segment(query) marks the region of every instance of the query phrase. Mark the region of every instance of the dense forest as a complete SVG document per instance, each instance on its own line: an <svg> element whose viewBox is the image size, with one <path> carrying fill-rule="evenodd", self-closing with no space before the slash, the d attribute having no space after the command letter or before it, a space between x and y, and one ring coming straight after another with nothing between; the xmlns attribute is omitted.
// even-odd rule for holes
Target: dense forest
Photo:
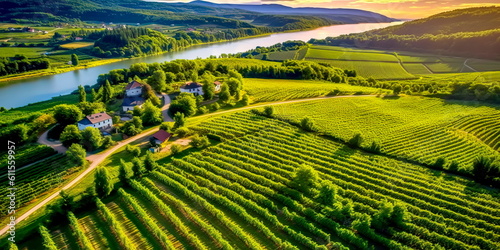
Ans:
<svg viewBox="0 0 500 250"><path fill-rule="evenodd" d="M437 53L447 55L493 59L500 59L500 20L498 17L500 14L500 7L483 7L479 8L461 9L435 15L430 17L406 23L400 25L363 33L338 36L339 37L329 37L325 39L311 39L311 43L315 44L332 45L351 46L363 48L374 48Z"/></svg>
<svg viewBox="0 0 500 250"><path fill-rule="evenodd" d="M0 76L5 76L5 75L21 73L29 71L42 69L46 69L50 67L50 62L46 59L41 59L29 60L24 56L18 55L14 57L14 61L9 58L0 57Z"/></svg>

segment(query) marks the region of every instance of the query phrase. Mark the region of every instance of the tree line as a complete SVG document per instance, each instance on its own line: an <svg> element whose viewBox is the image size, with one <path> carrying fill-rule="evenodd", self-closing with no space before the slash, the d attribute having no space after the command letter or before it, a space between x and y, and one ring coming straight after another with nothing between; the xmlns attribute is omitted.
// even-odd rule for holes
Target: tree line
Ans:
<svg viewBox="0 0 500 250"><path fill-rule="evenodd" d="M43 69L47 69L50 67L50 63L48 59L36 59L28 60L25 56L19 55L10 60L10 58L0 57L0 76L10 75L11 74L16 74L36 70Z"/></svg>

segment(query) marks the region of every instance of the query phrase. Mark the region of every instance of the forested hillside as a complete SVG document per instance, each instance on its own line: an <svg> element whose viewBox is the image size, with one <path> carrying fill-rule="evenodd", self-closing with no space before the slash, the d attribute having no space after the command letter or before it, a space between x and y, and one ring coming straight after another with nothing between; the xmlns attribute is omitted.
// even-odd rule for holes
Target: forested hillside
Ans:
<svg viewBox="0 0 500 250"><path fill-rule="evenodd" d="M409 22L404 24L373 31L357 34L343 35L335 38L329 37L323 40L312 39L311 42L317 44L351 46L366 48L375 48L438 53L446 55L461 56L479 58L500 59L500 7L482 7L456 10L439 14L426 18Z"/></svg>

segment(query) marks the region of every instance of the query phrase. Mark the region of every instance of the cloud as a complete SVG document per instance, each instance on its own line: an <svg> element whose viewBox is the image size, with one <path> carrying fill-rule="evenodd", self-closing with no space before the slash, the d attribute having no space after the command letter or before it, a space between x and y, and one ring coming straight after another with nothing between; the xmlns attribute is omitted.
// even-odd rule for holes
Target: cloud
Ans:
<svg viewBox="0 0 500 250"><path fill-rule="evenodd" d="M284 2L296 1L294 0L259 0L262 2L283 2L286 1Z"/></svg>

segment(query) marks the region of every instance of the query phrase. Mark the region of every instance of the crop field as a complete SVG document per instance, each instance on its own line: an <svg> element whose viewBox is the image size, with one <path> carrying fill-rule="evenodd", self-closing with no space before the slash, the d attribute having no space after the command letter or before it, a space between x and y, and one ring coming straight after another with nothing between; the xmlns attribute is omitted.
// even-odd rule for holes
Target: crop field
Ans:
<svg viewBox="0 0 500 250"><path fill-rule="evenodd" d="M463 63L455 63L451 62L453 63L425 63L425 64L432 72L437 73L452 73L457 72L455 73L462 72L467 72L471 70L467 68L464 68ZM463 69L464 71L461 70Z"/></svg>
<svg viewBox="0 0 500 250"><path fill-rule="evenodd" d="M389 62L398 62L398 60L395 56L391 54L379 53L371 53L344 51L340 51L323 49L313 46L308 51L306 55L306 60L317 59L341 60L354 61L366 61Z"/></svg>
<svg viewBox="0 0 500 250"><path fill-rule="evenodd" d="M404 63L403 66L407 72L408 72L412 74L427 74L432 73L421 63Z"/></svg>
<svg viewBox="0 0 500 250"><path fill-rule="evenodd" d="M245 79L244 90L253 98L254 102L263 102L308 98L330 95L363 94L371 94L376 93L379 89L368 87L356 86L345 84L339 84L330 82L307 80L269 79L249 78Z"/></svg>
<svg viewBox="0 0 500 250"><path fill-rule="evenodd" d="M69 175L73 174L78 169L71 163L70 163L65 155L57 154L34 164L16 171L16 186L17 190L22 190L21 192L17 192L16 200L19 207L24 205L53 188L57 187L63 183ZM0 193L4 198L10 191L7 189L8 185L7 175L2 175L0 178L2 183L0 186L1 189ZM7 215L8 199L2 199L2 206L6 209L2 209L0 217L3 217Z"/></svg>
<svg viewBox="0 0 500 250"><path fill-rule="evenodd" d="M393 155L433 165L437 158L442 157L449 163L456 161L460 166L467 168L471 167L473 160L480 155L495 155L500 156L500 112L497 107L482 106L473 103L448 101L419 97L402 97L398 99L384 99L372 97L352 98L319 100L305 103L296 103L280 105L274 107L279 117L298 123L303 117L308 116L314 120L319 130L340 139L347 141L357 133L361 133L366 147L374 141L379 143L383 152Z"/></svg>
<svg viewBox="0 0 500 250"><path fill-rule="evenodd" d="M251 112L241 112L207 119L192 128L197 131L203 131L213 138L222 139L218 144L180 158L175 158L141 179L131 179L129 187L119 190L111 197L104 200L96 200L96 209L83 214L68 214L69 224L56 228L49 228L50 233L43 228L41 236L31 238L27 244L20 243L20 249L36 242L53 242L58 249L65 249L76 243L82 249L324 249L371 249L432 249L437 246L446 249L498 249L500 230L499 198L495 191L471 186L471 180L445 174L438 174L419 166L375 155L363 153L327 139L304 132L285 122L256 115ZM290 182L296 169L304 164L311 166L318 175L317 184L329 182L335 190L334 204L322 205L316 195L320 188L316 185L308 192L301 192ZM401 223L388 222L387 227L381 228L374 222L382 220L379 211L388 206L395 211L400 211Z"/></svg>
<svg viewBox="0 0 500 250"><path fill-rule="evenodd" d="M440 59L438 57L432 56L422 56L414 55L398 54L398 58L400 59L402 63L436 63L440 62Z"/></svg>
<svg viewBox="0 0 500 250"><path fill-rule="evenodd" d="M412 79L417 77L409 73L398 63L377 62L359 61L353 61L331 60L320 60L314 59L313 61L320 63L326 63L338 68L345 69L355 70L358 74L364 77L370 77L381 80L388 79Z"/></svg>
<svg viewBox="0 0 500 250"><path fill-rule="evenodd" d="M16 167L22 167L29 164L45 158L50 156L56 154L56 151L50 147L45 145L35 144L28 144L20 147L16 149L15 153L16 158L15 163ZM0 169L7 169L8 163L8 153L3 151L0 155Z"/></svg>
<svg viewBox="0 0 500 250"><path fill-rule="evenodd" d="M235 58L224 58L222 59L204 59L207 61L211 61L218 64L227 65L231 67L239 67L237 66L243 67L250 66L248 67L255 66L278 66L282 64L280 62L264 61L256 59Z"/></svg>
<svg viewBox="0 0 500 250"><path fill-rule="evenodd" d="M500 61L483 60L477 59L471 59L467 61L467 65L473 68L478 71L499 71L500 69Z"/></svg>
<svg viewBox="0 0 500 250"><path fill-rule="evenodd" d="M61 45L60 47L66 49L76 49L80 48L87 47L94 45L94 43L92 42L71 42L73 43L69 43Z"/></svg>

